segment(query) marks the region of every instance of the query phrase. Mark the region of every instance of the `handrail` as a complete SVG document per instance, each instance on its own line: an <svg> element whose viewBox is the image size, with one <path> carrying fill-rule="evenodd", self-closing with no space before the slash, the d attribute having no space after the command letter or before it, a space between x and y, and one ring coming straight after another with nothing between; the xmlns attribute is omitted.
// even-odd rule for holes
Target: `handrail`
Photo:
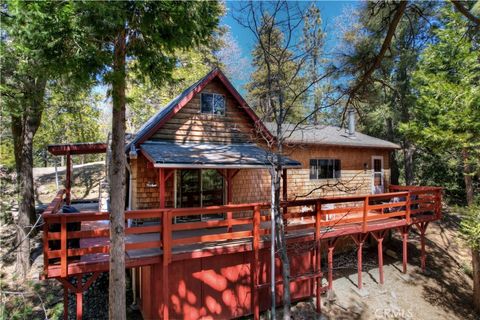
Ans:
<svg viewBox="0 0 480 320"><path fill-rule="evenodd" d="M261 211L269 209L271 204L259 202L259 203L232 204L199 208L162 208L125 211L125 218L148 222L154 219L154 223L127 227L124 234L137 238L126 242L126 251L153 248L159 248L163 253L163 263L167 265L171 262L173 249L178 246L196 245L200 243L242 239L252 242L252 249L259 250L261 235L269 234L269 228L261 223L270 220L269 215L262 215ZM399 191L370 195L360 195L283 201L281 205L289 209L285 216L287 233L302 229L311 229L316 239L320 239L325 227L336 228L351 224L359 224L361 232L368 232L369 222L390 219L402 219L409 225L415 217L426 212L433 212L436 218L441 217L441 187L415 187L391 186L390 191ZM87 223L102 220L109 220L109 212L83 212L72 214L58 212L62 205L65 192L61 189L43 214L44 224L44 272L47 277L51 259L55 259L62 277L68 277L68 267L74 257L90 254L108 254L109 250L108 239L110 232L108 227L90 230L70 230L69 223ZM223 213L233 213L225 220L215 220L199 221L176 224L172 223L176 217ZM69 243L75 239L96 239L106 239L95 244L74 248ZM51 231L50 225L60 225L57 231ZM327 204L336 204L335 208L322 208ZM203 230L217 228L214 232L207 233ZM155 236L141 237L146 234L155 234ZM58 248L49 247L56 242ZM241 213L237 218L234 213Z"/></svg>

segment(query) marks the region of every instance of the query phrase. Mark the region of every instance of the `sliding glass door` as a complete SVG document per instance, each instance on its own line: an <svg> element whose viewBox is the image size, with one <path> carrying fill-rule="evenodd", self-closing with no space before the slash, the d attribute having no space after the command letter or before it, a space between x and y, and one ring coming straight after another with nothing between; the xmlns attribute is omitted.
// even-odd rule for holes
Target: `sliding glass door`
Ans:
<svg viewBox="0 0 480 320"><path fill-rule="evenodd" d="M217 170L207 169L180 169L175 173L177 174L176 197L176 208L197 207L204 207L224 204L224 179ZM222 219L224 214L212 214L208 215L181 217L177 218L176 222L188 222L213 219Z"/></svg>

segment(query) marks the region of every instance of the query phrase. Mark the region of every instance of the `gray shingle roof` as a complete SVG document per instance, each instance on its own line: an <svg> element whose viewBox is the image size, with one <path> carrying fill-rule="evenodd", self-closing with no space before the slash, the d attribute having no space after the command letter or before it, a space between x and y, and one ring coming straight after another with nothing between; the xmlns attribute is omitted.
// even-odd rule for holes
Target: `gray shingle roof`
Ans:
<svg viewBox="0 0 480 320"><path fill-rule="evenodd" d="M302 144L332 145L337 146L360 147L382 148L389 149L398 149L401 147L394 143L357 132L351 137L345 130L339 127L320 125L301 125L296 128L293 124L284 124L283 129L285 132L284 136L287 143ZM276 135L276 124L272 122L266 122L265 125L272 134Z"/></svg>
<svg viewBox="0 0 480 320"><path fill-rule="evenodd" d="M261 148L253 144L233 144L225 145L201 143L192 143L182 144L173 142L161 141L147 141L139 146L142 151L156 166L161 167L175 166L188 167L244 168L258 168L271 166L271 160L272 154ZM296 167L302 165L297 161L283 157L283 163L285 167Z"/></svg>

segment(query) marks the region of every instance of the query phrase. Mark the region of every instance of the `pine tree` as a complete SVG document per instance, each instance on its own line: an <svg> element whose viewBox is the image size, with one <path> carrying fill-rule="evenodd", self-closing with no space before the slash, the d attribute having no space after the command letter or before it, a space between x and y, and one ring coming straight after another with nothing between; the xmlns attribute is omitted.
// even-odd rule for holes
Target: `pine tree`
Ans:
<svg viewBox="0 0 480 320"><path fill-rule="evenodd" d="M250 82L246 84L247 94L247 100L251 102L252 107L260 117L267 121L276 121L276 115L270 103L272 99L278 99L279 95L272 97L272 92L282 93L285 105L291 106L289 112L285 114L286 122L296 123L304 119L307 115L307 111L305 107L305 102L306 94L298 98L298 93L306 87L306 80L302 75L302 67L294 57L294 52L285 43L284 35L281 30L272 23L272 17L267 15L263 18L259 35L263 41L257 43L252 52L252 56L253 60L252 64L255 69L251 76ZM266 75L270 72L270 76Z"/></svg>

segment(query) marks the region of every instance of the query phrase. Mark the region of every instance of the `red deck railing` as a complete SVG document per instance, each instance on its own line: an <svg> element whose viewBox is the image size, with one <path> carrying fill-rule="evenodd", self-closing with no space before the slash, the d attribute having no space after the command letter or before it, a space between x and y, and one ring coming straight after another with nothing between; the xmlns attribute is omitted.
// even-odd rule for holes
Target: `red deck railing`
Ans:
<svg viewBox="0 0 480 320"><path fill-rule="evenodd" d="M125 229L126 237L125 249L127 253L137 250L158 249L158 260L168 264L176 253L200 248L205 243L221 243L234 240L247 242L257 254L262 241L262 236L269 234L269 203L249 203L199 208L175 208L135 210L126 211L125 218L137 222ZM393 222L397 225L410 225L418 218L439 219L441 212L441 188L431 187L412 187L390 186L390 193L360 196L327 197L314 199L289 201L282 203L283 210L287 210L284 216L286 224L286 231L294 236L295 232L309 230L315 240L326 238L333 229L344 229L353 234L367 232L377 223ZM108 242L109 232L108 223L91 228L86 225L109 220L109 212L83 212L72 214L59 212L63 203L65 192L61 190L43 214L44 273L45 277L66 277L72 274L69 270L70 266L81 263L85 256L101 257L97 259L90 259L91 263L99 262L108 263L109 246ZM176 217L224 213L233 213L224 220L213 220L182 223L173 223ZM73 231L68 230L71 223L81 223L81 229ZM76 248L68 242L79 238Z"/></svg>

